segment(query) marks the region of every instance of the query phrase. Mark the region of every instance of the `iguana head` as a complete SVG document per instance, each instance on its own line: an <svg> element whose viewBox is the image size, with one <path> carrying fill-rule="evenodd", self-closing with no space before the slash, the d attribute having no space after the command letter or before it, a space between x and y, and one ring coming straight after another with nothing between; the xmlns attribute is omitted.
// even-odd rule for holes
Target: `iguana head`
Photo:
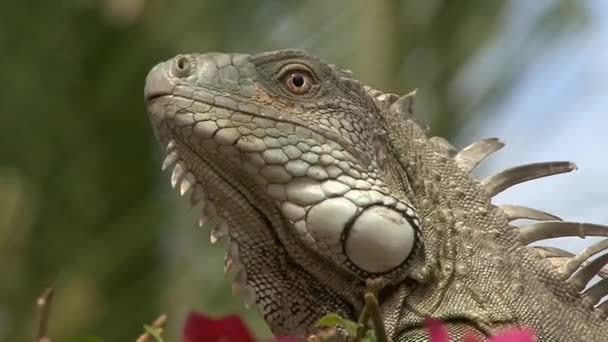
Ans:
<svg viewBox="0 0 608 342"><path fill-rule="evenodd" d="M344 72L298 49L253 55L212 53L181 55L155 66L146 79L145 98L156 135L168 151L163 167L174 166L171 182L183 194L189 191L193 204L203 203L202 223L214 224L211 235L212 241L228 236L227 268L238 264L236 286L243 288L247 298L254 300L275 332L288 331L303 326L310 326L323 314L333 310L351 315L358 309L366 278L383 276L389 284L400 282L407 276L410 263L421 248L419 241L419 219L414 209L396 183L387 166L388 151L378 107L362 86Z"/></svg>

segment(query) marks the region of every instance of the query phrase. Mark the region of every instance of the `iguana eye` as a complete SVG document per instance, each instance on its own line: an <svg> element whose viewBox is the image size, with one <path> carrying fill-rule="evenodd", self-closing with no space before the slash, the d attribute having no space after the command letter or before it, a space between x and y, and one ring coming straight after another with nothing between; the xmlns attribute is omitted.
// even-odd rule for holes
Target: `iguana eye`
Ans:
<svg viewBox="0 0 608 342"><path fill-rule="evenodd" d="M312 74L311 75L310 71L303 69L294 69L286 71L281 78L283 84L289 92L295 95L304 95L310 92L312 88L314 81Z"/></svg>

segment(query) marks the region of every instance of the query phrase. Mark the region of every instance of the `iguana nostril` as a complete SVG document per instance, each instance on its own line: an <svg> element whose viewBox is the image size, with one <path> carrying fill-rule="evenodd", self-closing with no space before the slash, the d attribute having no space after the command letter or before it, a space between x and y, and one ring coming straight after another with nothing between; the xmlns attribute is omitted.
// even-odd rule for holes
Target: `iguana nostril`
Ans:
<svg viewBox="0 0 608 342"><path fill-rule="evenodd" d="M172 64L172 70L173 74L177 77L182 77L189 76L189 75L191 71L191 64L188 58L184 56L180 56L176 58Z"/></svg>

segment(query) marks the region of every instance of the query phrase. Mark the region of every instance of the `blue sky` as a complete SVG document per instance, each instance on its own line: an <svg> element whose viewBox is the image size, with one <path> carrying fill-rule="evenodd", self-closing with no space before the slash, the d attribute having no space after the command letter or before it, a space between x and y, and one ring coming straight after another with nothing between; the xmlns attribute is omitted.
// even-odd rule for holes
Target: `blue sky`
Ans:
<svg viewBox="0 0 608 342"><path fill-rule="evenodd" d="M479 138L494 136L499 137L508 145L490 158L480 171L479 175L487 175L523 163L557 160L570 160L578 164L579 170L569 174L550 177L516 186L497 196L494 202L526 205L551 212L568 220L608 224L608 0L584 1L590 9L591 23L584 30L572 33L546 44L542 41L535 42L542 47L542 52L525 64L525 73L517 82L512 92L498 102L483 108L476 114L478 118L462 131L456 142L461 146ZM503 32L500 38L466 69L460 79L465 86L464 95L471 95L493 77L493 69L509 63L509 54L527 52L517 52L517 47L528 32L530 19L547 1L530 2L523 0L513 1L512 10L505 20ZM555 245L572 251L576 251L589 244L593 239L562 239Z"/></svg>

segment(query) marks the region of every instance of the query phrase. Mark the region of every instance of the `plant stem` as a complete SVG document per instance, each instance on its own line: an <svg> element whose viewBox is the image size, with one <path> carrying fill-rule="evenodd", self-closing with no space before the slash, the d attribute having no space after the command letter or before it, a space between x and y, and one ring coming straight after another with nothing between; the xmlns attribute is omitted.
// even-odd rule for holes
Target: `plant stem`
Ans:
<svg viewBox="0 0 608 342"><path fill-rule="evenodd" d="M368 309L373 323L376 335L377 342L387 342L389 341L387 337L386 332L383 321L381 316L378 302L375 294L369 292L365 294L365 305Z"/></svg>
<svg viewBox="0 0 608 342"><path fill-rule="evenodd" d="M166 314L162 314L151 324L150 328L158 328L163 329L166 324L167 320L167 316ZM156 341L156 337L151 334L148 332L144 332L143 334L139 336L136 342L151 342Z"/></svg>
<svg viewBox="0 0 608 342"><path fill-rule="evenodd" d="M50 311L54 292L52 288L47 288L43 293L37 300L37 305L39 309L40 314L40 318L37 337L37 341L42 342L51 342L51 340L48 336L48 324L50 317Z"/></svg>
<svg viewBox="0 0 608 342"><path fill-rule="evenodd" d="M360 342L363 337L368 329L367 322L368 324L369 318L369 309L367 303L366 303L363 308L359 317L357 324L357 330L356 335L353 342Z"/></svg>

